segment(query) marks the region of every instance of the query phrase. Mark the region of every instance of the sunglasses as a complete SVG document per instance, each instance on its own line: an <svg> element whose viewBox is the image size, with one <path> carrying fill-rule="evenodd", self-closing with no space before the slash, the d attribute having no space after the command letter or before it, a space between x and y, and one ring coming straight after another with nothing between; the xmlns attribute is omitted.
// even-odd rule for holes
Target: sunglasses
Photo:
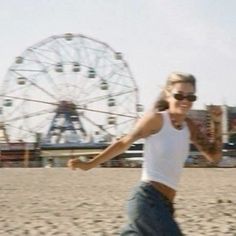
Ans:
<svg viewBox="0 0 236 236"><path fill-rule="evenodd" d="M197 96L193 94L191 94L184 96L183 94L179 93L175 93L171 95L176 99L176 100L181 101L185 99L189 101L189 102L193 102L197 100Z"/></svg>

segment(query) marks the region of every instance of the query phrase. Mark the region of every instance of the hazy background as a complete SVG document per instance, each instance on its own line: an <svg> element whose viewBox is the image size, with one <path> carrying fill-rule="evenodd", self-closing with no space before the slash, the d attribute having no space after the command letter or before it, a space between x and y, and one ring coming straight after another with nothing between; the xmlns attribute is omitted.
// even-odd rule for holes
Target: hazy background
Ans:
<svg viewBox="0 0 236 236"><path fill-rule="evenodd" d="M105 42L117 51L121 51L129 65L140 90L141 103L145 104L145 108L149 107L157 96L160 90L158 86L163 84L168 74L172 71L190 72L198 78L198 91L199 99L194 108L203 108L205 104L227 104L236 107L235 77L236 45L236 0L180 0L176 1L170 0L42 0L0 0L0 27L1 31L0 44L0 60L0 73L2 81L8 69L16 56L20 55L25 49L50 36L67 33L83 34Z"/></svg>

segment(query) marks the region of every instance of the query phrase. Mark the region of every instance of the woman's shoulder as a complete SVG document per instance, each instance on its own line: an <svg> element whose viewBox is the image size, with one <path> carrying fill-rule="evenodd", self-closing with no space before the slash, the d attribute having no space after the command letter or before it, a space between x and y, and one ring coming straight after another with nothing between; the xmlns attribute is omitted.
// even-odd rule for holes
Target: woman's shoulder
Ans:
<svg viewBox="0 0 236 236"><path fill-rule="evenodd" d="M150 110L146 112L145 113L143 117L147 117L146 118L151 120L154 121L158 121L156 120L162 121L163 117L163 114L166 112L155 110Z"/></svg>
<svg viewBox="0 0 236 236"><path fill-rule="evenodd" d="M139 138L145 138L154 133L158 132L160 129L162 125L162 118L161 114L159 114L152 110L145 112L137 121L135 127L134 125L134 129L132 131L132 135L136 135Z"/></svg>
<svg viewBox="0 0 236 236"><path fill-rule="evenodd" d="M162 126L163 122L163 115L162 113L164 112L158 112L154 110L149 110L151 111L147 111L144 115L143 119L146 120L148 128L151 132L152 133L159 131Z"/></svg>

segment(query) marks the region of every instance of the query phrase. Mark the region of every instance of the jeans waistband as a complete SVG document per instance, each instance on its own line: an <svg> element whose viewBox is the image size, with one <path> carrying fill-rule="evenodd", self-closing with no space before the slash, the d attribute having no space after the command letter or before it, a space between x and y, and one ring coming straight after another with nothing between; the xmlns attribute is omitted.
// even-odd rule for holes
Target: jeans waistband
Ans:
<svg viewBox="0 0 236 236"><path fill-rule="evenodd" d="M162 193L153 187L153 186L150 182L146 182L142 181L140 183L140 187L149 189L152 193L153 194L157 196L163 200L163 202L167 205L170 210L170 211L173 216L175 209L174 211L174 206L173 202L172 202Z"/></svg>

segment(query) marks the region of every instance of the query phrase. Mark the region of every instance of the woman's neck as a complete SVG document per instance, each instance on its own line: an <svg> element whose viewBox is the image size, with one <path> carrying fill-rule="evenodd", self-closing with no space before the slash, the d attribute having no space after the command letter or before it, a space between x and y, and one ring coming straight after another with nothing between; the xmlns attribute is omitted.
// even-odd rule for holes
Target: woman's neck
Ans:
<svg viewBox="0 0 236 236"><path fill-rule="evenodd" d="M169 111L170 118L173 119L178 122L181 123L186 119L186 115L185 114L181 114L175 113Z"/></svg>
<svg viewBox="0 0 236 236"><path fill-rule="evenodd" d="M170 119L173 126L177 129L181 130L183 127L183 123L186 117L185 115L173 113L169 112Z"/></svg>

